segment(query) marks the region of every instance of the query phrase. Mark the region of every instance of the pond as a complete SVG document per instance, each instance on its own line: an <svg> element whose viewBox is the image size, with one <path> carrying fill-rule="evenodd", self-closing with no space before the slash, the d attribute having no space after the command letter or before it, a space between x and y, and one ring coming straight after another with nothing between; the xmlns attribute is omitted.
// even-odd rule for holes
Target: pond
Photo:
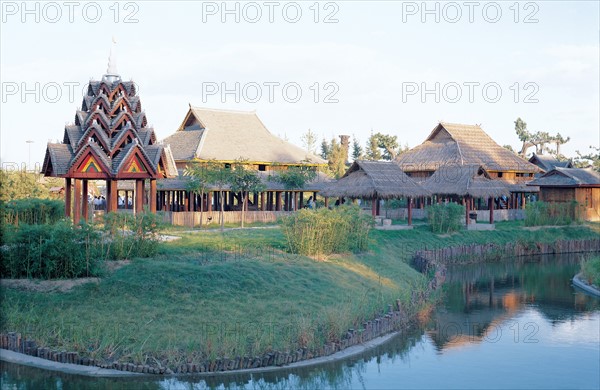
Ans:
<svg viewBox="0 0 600 390"><path fill-rule="evenodd" d="M396 336L386 343L359 356L338 362L301 369L280 371L273 373L203 377L120 379L91 378L2 363L2 388L111 389L131 388L150 389L309 389L322 388L341 389L496 388L500 389L600 388L600 300L575 289L570 280L579 269L580 256L548 256L495 264L481 264L449 268L443 301L419 328Z"/></svg>

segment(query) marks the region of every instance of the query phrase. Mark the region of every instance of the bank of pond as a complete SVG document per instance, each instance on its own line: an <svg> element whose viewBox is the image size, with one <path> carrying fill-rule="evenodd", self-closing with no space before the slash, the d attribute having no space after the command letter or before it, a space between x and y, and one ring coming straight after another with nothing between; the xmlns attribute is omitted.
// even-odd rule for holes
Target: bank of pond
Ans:
<svg viewBox="0 0 600 390"><path fill-rule="evenodd" d="M420 316L413 326L404 330L387 342L357 356L312 367L289 369L283 367L275 372L236 374L216 373L210 376L189 375L172 377L91 378L2 363L2 380L4 384L32 388L117 388L130 387L150 389L207 388L255 389L306 388L482 388L598 388L600 367L597 357L600 352L600 301L575 289L569 282L587 256L572 254L525 257L494 263L448 266L442 296L435 309Z"/></svg>

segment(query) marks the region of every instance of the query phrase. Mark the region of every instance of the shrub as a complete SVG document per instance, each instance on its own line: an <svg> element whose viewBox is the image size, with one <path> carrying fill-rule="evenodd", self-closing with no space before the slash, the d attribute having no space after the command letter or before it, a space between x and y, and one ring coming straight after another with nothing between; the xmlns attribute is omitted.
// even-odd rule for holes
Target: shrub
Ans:
<svg viewBox="0 0 600 390"><path fill-rule="evenodd" d="M157 251L159 240L159 236L158 232L162 224L161 219L155 214L145 212L134 215L127 213L118 213L112 212L104 215L104 230L106 235L110 237L106 250L106 258L111 259L120 259L136 257L149 257L155 255Z"/></svg>
<svg viewBox="0 0 600 390"><path fill-rule="evenodd" d="M14 200L7 202L2 205L2 220L3 224L11 224L15 225L24 224L48 224L55 223L64 218L64 202L60 200L56 200L33 198Z"/></svg>
<svg viewBox="0 0 600 390"><path fill-rule="evenodd" d="M98 274L102 250L102 241L99 233L90 226L84 225L76 228L68 221L62 221L51 225L22 225L8 227L4 238L5 242L1 250L3 259L0 268L1 277L20 278L41 278L45 279L60 278L70 278L86 276L94 276Z"/></svg>
<svg viewBox="0 0 600 390"><path fill-rule="evenodd" d="M448 233L458 231L462 226L461 220L465 215L465 207L455 203L448 203L446 204L436 204L428 207L427 211L429 227L435 233Z"/></svg>
<svg viewBox="0 0 600 390"><path fill-rule="evenodd" d="M596 286L600 287L600 257L596 257L585 261L582 264L582 270L583 276L587 279L588 283L594 284Z"/></svg>
<svg viewBox="0 0 600 390"><path fill-rule="evenodd" d="M573 223L581 223L580 206L576 201L556 203L555 202L549 203L548 202L537 201L528 204L525 209L525 226L531 226L554 225L567 225Z"/></svg>
<svg viewBox="0 0 600 390"><path fill-rule="evenodd" d="M325 208L315 210L303 209L291 215L282 218L281 222L289 251L293 253L310 256L328 255L334 253L339 253L348 251L359 252L367 249L369 232L373 224L372 218L368 215L362 214L357 206L341 206L332 210Z"/></svg>

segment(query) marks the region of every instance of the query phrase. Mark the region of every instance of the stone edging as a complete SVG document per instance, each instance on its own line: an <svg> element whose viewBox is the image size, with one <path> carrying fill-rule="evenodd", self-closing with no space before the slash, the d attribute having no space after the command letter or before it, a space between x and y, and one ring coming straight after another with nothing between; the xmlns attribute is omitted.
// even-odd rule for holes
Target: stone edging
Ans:
<svg viewBox="0 0 600 390"><path fill-rule="evenodd" d="M600 297L600 290L598 289L593 285L588 284L583 278L583 277L582 273L579 273L573 277L572 281L574 285L588 293L595 296Z"/></svg>

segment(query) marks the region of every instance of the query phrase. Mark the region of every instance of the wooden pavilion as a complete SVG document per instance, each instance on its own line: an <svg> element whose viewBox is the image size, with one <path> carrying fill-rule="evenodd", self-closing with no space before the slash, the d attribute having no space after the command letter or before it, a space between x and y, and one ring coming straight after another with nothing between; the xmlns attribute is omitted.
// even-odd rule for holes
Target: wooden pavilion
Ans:
<svg viewBox="0 0 600 390"><path fill-rule="evenodd" d="M461 202L465 207L465 222L469 226L469 215L471 210L475 210L475 199L483 199L487 200L489 212L489 220L490 224L494 224L494 208L495 198L510 195L510 191L502 181L497 180L493 180L483 166L476 164L469 165L449 165L441 167L422 183L423 188L436 195L437 201L441 202L442 198L457 202Z"/></svg>
<svg viewBox="0 0 600 390"><path fill-rule="evenodd" d="M254 111L245 111L213 109L190 106L187 113L177 131L163 140L163 144L170 145L180 177L172 180L160 180L158 191L160 209L167 211L199 211L202 204L202 210L212 211L220 208L219 199L214 188L207 192L201 200L199 194L190 193L187 188L187 178L181 174L187 165L193 162L201 163L210 161L221 163L226 167L242 160L246 168L257 171L263 180L267 190L261 193L250 194L248 206L252 210L273 211L292 210L304 207L304 193L308 192L315 198L323 185L332 179L318 170L328 164L325 160L294 145L272 134L258 117ZM278 171L286 170L290 167L303 167L317 171L317 178L303 188L287 189L274 179ZM242 194L232 192L226 187L225 210L237 210L242 203Z"/></svg>
<svg viewBox="0 0 600 390"><path fill-rule="evenodd" d="M101 81L90 81L80 110L76 112L74 123L65 127L62 143L48 143L43 165L42 172L45 176L60 177L65 178L65 214L72 217L74 223L79 223L81 218L87 219L90 202L88 198L88 180L106 180L106 212L117 211L117 181L128 180L135 180L134 201L135 212L143 212L143 205L147 203L151 212L155 212L157 207L156 179L172 177L177 174L175 163L169 147L158 143L153 129L147 127L147 120L133 81L122 81L116 69L112 49L108 69ZM149 195L145 198L144 183L149 179Z"/></svg>
<svg viewBox="0 0 600 390"><path fill-rule="evenodd" d="M398 165L392 162L380 161L359 161L354 162L342 178L329 184L322 190L322 195L330 197L347 197L353 199L363 199L372 200L372 215L375 216L379 214L379 199L407 198L408 211L408 225L412 225L412 201L414 197L429 196L431 193L418 184L401 170Z"/></svg>
<svg viewBox="0 0 600 390"><path fill-rule="evenodd" d="M585 169L575 168L564 168L556 167L530 183L532 185L539 186L540 190L540 201L555 203L567 203L572 201L576 201L582 209L583 213L582 217L586 220L591 221L600 221L600 174L590 168Z"/></svg>
<svg viewBox="0 0 600 390"><path fill-rule="evenodd" d="M399 155L396 160L402 170L412 177L418 180L423 180L434 174L440 167L467 165L479 165L484 168L488 177L494 180L502 181L510 192L506 202L502 201L499 208L507 208L516 209L525 207L525 198L536 192L538 188L525 185L533 179L535 174L540 172L540 168L499 145L477 125L469 125L440 122L432 131L423 143L410 150Z"/></svg>

